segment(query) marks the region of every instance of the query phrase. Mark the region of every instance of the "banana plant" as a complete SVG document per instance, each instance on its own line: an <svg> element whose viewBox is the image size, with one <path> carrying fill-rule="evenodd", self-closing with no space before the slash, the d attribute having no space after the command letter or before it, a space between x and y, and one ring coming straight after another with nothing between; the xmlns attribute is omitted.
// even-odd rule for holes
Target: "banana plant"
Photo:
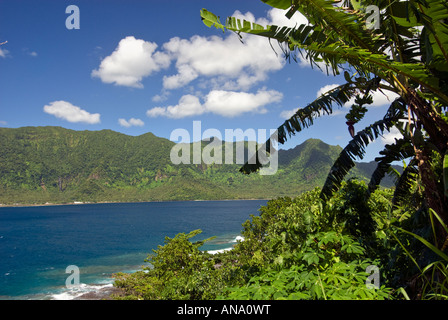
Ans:
<svg viewBox="0 0 448 320"><path fill-rule="evenodd" d="M293 135L311 126L315 118L331 114L335 108L340 108L352 98L356 98L346 119L352 139L342 151L329 173L321 194L322 199L326 199L339 188L344 178L353 166L356 158L363 159L366 146L392 128L398 128L405 137L391 145L387 145L376 160L378 164L369 185L369 190L374 191L390 168L393 161L410 159L409 167L417 167L425 194L426 205L434 210L446 223L448 219L448 155L448 29L448 3L444 0L408 0L404 1L380 0L262 0L267 5L284 10L289 19L298 11L307 18L308 23L291 27L272 25L264 26L248 21L229 16L223 24L217 15L205 9L201 9L201 18L206 26L235 32L241 38L245 33L278 41L286 58L296 58L300 53L313 66L319 67L324 62L328 74L338 75L343 72L346 83L325 93L309 104L297 110L291 117L278 127L278 142L283 143ZM371 100L370 91L387 90L397 94L398 98L392 102L383 118L355 133L354 126L368 110ZM247 174L255 172L263 166L260 162L249 161L239 170ZM432 169L437 161L443 161L443 174L439 174ZM372 15L368 8L375 8L375 24L371 25ZM402 181L396 187L407 185ZM406 192L397 187L397 193ZM413 175L404 175L402 180ZM269 139L265 145L271 146ZM408 125L402 127L404 120Z"/></svg>

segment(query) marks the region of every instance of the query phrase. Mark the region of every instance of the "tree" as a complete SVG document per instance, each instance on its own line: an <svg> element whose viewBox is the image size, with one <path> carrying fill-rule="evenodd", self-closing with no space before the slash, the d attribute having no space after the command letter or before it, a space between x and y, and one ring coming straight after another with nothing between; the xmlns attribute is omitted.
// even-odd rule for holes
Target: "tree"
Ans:
<svg viewBox="0 0 448 320"><path fill-rule="evenodd" d="M350 169L354 167L356 158L362 159L367 145L392 128L397 128L404 137L383 148L376 160L378 164L369 184L370 193L375 190L386 173L391 170L391 162L399 160L408 160L407 168L418 170L418 176L404 172L396 187L397 202L400 194L406 193L406 185L411 177L419 177L424 194L423 207L433 209L446 224L448 220L448 38L448 4L443 0L409 0L405 1L377 0L352 1L314 0L261 0L274 8L287 9L286 15L289 19L297 10L308 19L308 24L297 25L293 28L272 25L266 26L230 17L222 24L217 16L205 9L201 11L202 20L207 26L236 32L241 38L243 33L266 37L278 42L286 58L297 60L298 54L307 59L312 66L320 68L323 62L328 74L339 75L342 71L347 82L327 92L306 106L297 110L293 116L278 127L278 142L283 143L291 136L312 125L315 118L333 113L334 106L341 107L353 97L355 101L346 117L347 123L352 139L342 151L330 171L321 193L321 198L328 199L340 186ZM383 118L355 133L354 125L362 119L372 101L371 93L376 90L388 90L399 96L391 104ZM246 163L240 171L248 174L257 171L263 165L258 161L254 164ZM441 224L438 233L444 240L447 235ZM372 13L363 8L374 8L377 15L372 17ZM269 138L266 142L266 150L270 152L271 142Z"/></svg>

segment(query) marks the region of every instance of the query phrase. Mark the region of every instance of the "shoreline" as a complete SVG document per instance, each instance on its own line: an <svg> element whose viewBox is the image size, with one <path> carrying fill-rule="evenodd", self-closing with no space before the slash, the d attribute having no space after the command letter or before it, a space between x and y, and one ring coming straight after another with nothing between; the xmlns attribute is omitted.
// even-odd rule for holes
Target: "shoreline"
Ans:
<svg viewBox="0 0 448 320"><path fill-rule="evenodd" d="M49 203L49 202L41 204L23 204L19 203L11 204L4 204L0 203L0 208L23 207L33 207L56 206L61 206L78 205L101 204L120 204L143 203L151 203L174 202L201 202L224 201L268 201L272 199L268 199L252 198L247 199L205 199L183 200L162 200L140 201L109 201L87 202L78 201L63 203Z"/></svg>

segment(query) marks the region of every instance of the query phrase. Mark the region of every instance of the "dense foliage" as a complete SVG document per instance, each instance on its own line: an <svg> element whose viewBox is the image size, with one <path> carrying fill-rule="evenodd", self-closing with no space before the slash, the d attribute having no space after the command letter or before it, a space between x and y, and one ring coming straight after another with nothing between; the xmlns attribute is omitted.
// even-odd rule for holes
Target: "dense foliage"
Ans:
<svg viewBox="0 0 448 320"><path fill-rule="evenodd" d="M150 133L135 137L108 130L96 131L75 131L57 127L25 127L16 129L0 128L0 144L2 148L0 155L0 204L20 204L64 203L78 201L145 201L213 199L270 198L277 196L293 196L323 183L325 178L325 174L340 151L340 147L330 146L318 140L309 140L293 149L280 152L278 173L272 176L243 176L238 171L241 164L193 164L184 164L174 165L170 159L170 152L175 143L165 139L157 137ZM359 178L366 178L375 169L373 164L363 163L354 174Z"/></svg>
<svg viewBox="0 0 448 320"><path fill-rule="evenodd" d="M147 261L152 265L134 274L117 273L115 285L123 290L118 299L336 299L401 299L405 298L448 299L447 267L448 259L447 255L439 255L434 247L425 245L424 241L433 241L432 230L422 230L425 212L411 211L412 205L394 210L391 204L393 189L380 189L367 198L368 188L364 182L349 180L326 204L319 198L320 189L316 188L295 198L283 197L272 200L243 224L242 236L245 238L230 251L214 255L201 251L200 247L207 239L195 242L189 239L200 234L200 230L166 239L166 243L150 254ZM378 270L379 283L373 283L369 280L373 273L371 270ZM416 232L412 234L402 231L405 229ZM417 233L423 237L416 239Z"/></svg>
<svg viewBox="0 0 448 320"><path fill-rule="evenodd" d="M237 288L232 297L253 297L264 290L263 296L278 298L293 293L300 298L316 298L341 297L358 298L354 291L345 290L346 286L359 270L353 265L354 261L372 263L380 268L384 285L393 289L378 288L379 297L395 297L397 292L405 298L447 298L448 196L448 8L446 0L410 0L400 1L378 0L294 0L262 0L266 5L285 10L287 19L299 12L305 16L308 22L292 27L272 25L265 26L231 17L222 24L219 17L205 9L200 12L205 25L235 32L242 38L244 33L276 40L286 57L298 60L298 53L313 66L331 71L335 75L344 74L345 83L323 94L314 101L296 111L294 115L278 127L278 135L271 137L283 143L292 136L312 125L315 118L333 113L334 108L343 106L352 99L351 108L345 119L352 138L333 164L319 195L323 201L314 230L309 228L302 240L294 227L297 221L290 221L285 230L282 220L274 220L292 207L283 208L273 216L272 225L281 230L280 237L275 237L276 229L265 233L262 226L258 241L252 243L256 247L265 243L272 244L253 252L252 261L261 255L260 261L271 258L270 271L255 276L241 289ZM354 159L363 159L367 145L394 128L403 136L382 150L367 188L344 182L347 175L354 167ZM382 118L356 132L355 126L369 110L373 91L390 91L396 96ZM390 164L397 160L406 161L404 173L397 175L397 181L393 195L389 194L387 206L375 196L377 187L387 172L394 172ZM313 203L309 203L293 215L296 219L311 222L306 227L313 226ZM326 279L338 279L334 267L341 261L352 266L350 274L345 264L343 280L334 289ZM272 240L284 249L294 231L294 248L273 256L265 255L273 249ZM291 260L295 272L273 269L272 261L281 265ZM248 174L256 171L263 165L247 163L240 170ZM355 250L343 251L349 241L345 237L352 240ZM358 260L348 261L354 258L345 259L346 253L356 254ZM326 248L340 260L335 264ZM298 288L308 288L304 295ZM267 139L266 146L271 146L271 139ZM280 283L281 292L271 288L278 288ZM315 263L316 269L308 268Z"/></svg>
<svg viewBox="0 0 448 320"><path fill-rule="evenodd" d="M292 27L274 25L262 26L253 22L230 17L222 24L218 16L205 9L201 10L201 17L206 26L236 32L241 38L244 33L276 40L286 57L297 59L298 54L313 66L331 71L335 75L344 74L345 83L325 93L303 108L298 108L294 115L277 128L278 134L271 137L282 143L295 134L313 125L315 118L333 113L334 108L343 106L353 99L350 110L346 117L348 128L352 138L335 161L322 188L321 198L328 198L337 190L355 164L354 159L363 159L366 146L386 132L396 128L403 136L384 148L377 159L377 168L370 178L369 189L371 193L391 168L391 163L398 160L408 160L407 167L419 175L403 174L396 186L396 200L408 191L407 184L418 179L423 192L422 209L431 208L446 224L448 220L448 7L446 0L411 0L401 1L379 0L295 0L261 0L276 9L285 9L285 17L290 18L299 11L308 22ZM373 91L391 92L395 97L383 117L356 132L355 125L364 117L373 101ZM245 173L255 172L263 165L259 162L255 164L247 163L240 170ZM438 226L439 246L447 239L448 235L442 227ZM265 145L272 145L269 138Z"/></svg>

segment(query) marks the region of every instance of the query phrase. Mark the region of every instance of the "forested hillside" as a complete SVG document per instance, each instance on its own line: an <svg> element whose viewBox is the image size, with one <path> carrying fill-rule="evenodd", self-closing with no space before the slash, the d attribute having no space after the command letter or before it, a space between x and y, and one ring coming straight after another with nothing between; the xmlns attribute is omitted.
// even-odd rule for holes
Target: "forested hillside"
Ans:
<svg viewBox="0 0 448 320"><path fill-rule="evenodd" d="M170 159L170 152L175 143L166 139L157 137L150 132L139 136L130 136L109 130L95 131L77 131L56 127L25 127L16 129L0 128L0 142L2 149L0 156L0 204L64 203L79 201L146 201L212 199L271 198L279 196L294 196L323 184L331 165L342 149L338 146L331 146L313 138L290 150L279 150L279 168L276 174L271 176L245 175L239 172L240 164L208 164L174 165ZM354 174L361 179L369 177L374 168L373 164L363 163ZM203 142L202 147L209 143Z"/></svg>

